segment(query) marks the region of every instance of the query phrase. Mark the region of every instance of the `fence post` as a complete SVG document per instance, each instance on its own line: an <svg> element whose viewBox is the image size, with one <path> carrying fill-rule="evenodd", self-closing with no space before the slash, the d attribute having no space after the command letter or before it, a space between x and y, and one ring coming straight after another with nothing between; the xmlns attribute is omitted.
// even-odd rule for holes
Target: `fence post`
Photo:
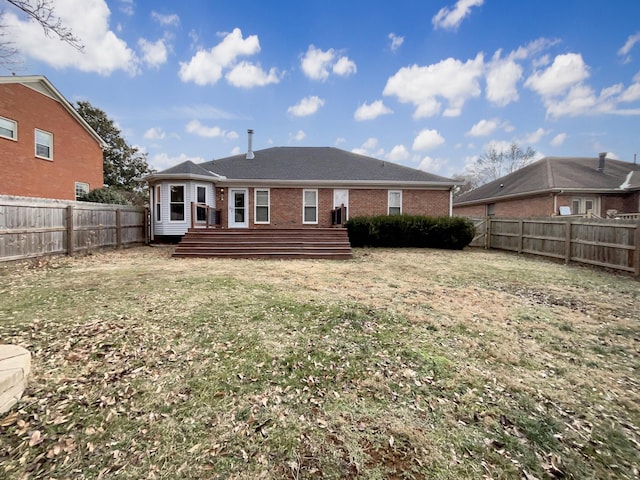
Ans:
<svg viewBox="0 0 640 480"><path fill-rule="evenodd" d="M491 249L491 218L489 217L485 217L487 218L486 225L486 237L485 248L487 249Z"/></svg>
<svg viewBox="0 0 640 480"><path fill-rule="evenodd" d="M116 247L117 249L121 249L123 245L122 244L122 230L121 209L119 208L115 210L116 218Z"/></svg>
<svg viewBox="0 0 640 480"><path fill-rule="evenodd" d="M146 245L150 245L151 235L151 223L150 208L145 206L144 212L143 227L143 231L144 241Z"/></svg>
<svg viewBox="0 0 640 480"><path fill-rule="evenodd" d="M68 205L67 208L67 246L66 244L67 255L73 256L74 252L74 209L73 205Z"/></svg>
<svg viewBox="0 0 640 480"><path fill-rule="evenodd" d="M636 225L634 233L635 240L634 263L634 276L640 276L640 220L636 221Z"/></svg>
<svg viewBox="0 0 640 480"><path fill-rule="evenodd" d="M524 223L522 219L520 219L519 222L519 229L518 236L519 234L518 243L518 254L521 254L523 249L523 245L524 227Z"/></svg>
<svg viewBox="0 0 640 480"><path fill-rule="evenodd" d="M571 237L572 223L571 219L568 219L565 225L565 263L568 264L571 259Z"/></svg>

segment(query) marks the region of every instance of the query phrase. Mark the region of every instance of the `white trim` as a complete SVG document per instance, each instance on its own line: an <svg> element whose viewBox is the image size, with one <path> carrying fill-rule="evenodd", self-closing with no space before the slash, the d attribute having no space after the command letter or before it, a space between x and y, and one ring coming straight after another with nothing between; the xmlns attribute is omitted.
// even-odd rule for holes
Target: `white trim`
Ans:
<svg viewBox="0 0 640 480"><path fill-rule="evenodd" d="M36 128L34 130L34 147L35 157L46 160L53 161L54 157L54 138L53 133L43 130ZM38 143L37 139L38 133L44 134L49 136L50 140L50 145L48 145L49 151L49 155L48 157L38 154ZM44 145L45 144L39 144Z"/></svg>
<svg viewBox="0 0 640 480"><path fill-rule="evenodd" d="M349 218L349 189L335 189L334 187L333 192L333 208L335 209L340 207L343 203L346 208L346 218L343 220L348 220ZM346 201L339 204L337 202L336 193L338 192L346 192Z"/></svg>
<svg viewBox="0 0 640 480"><path fill-rule="evenodd" d="M403 208L402 210L403 199L402 190L388 190L388 198L387 215L391 215L390 210L390 208L392 208L391 202L391 198L392 194L399 194L399 201L400 205L399 206L393 205L393 208L399 208L400 209L399 214L402 214Z"/></svg>
<svg viewBox="0 0 640 480"><path fill-rule="evenodd" d="M12 131L13 131L13 137L11 137L4 135L0 133L0 138L3 138L15 141L19 140L18 139L18 125L17 121L10 119L6 117L0 116L0 120L1 119L13 124L14 127Z"/></svg>
<svg viewBox="0 0 640 480"><path fill-rule="evenodd" d="M187 222L187 214L186 199L187 193L186 184L173 184L169 183L168 186L167 205L168 203L168 223L183 223ZM171 215L171 207L172 203L178 204L182 203L183 207L183 220L172 220ZM183 201L181 202L172 202L171 195L171 191L172 187L182 187L183 191Z"/></svg>
<svg viewBox="0 0 640 480"><path fill-rule="evenodd" d="M318 196L318 189L303 189L302 194L302 224L318 224L318 205L319 201ZM307 207L312 208L310 207L315 207L315 221L305 221L305 211ZM315 203L312 205L306 205L306 192L315 192Z"/></svg>
<svg viewBox="0 0 640 480"><path fill-rule="evenodd" d="M161 202L162 198L162 184L157 184L154 186L153 193L154 209L156 210L154 213L154 223L158 224L162 224L162 206Z"/></svg>
<svg viewBox="0 0 640 480"><path fill-rule="evenodd" d="M270 215L271 211L270 200L271 200L270 195L270 188L254 188L254 224L270 224ZM258 205L257 196L258 192L264 192L267 191L267 221L258 221L258 217L257 212L258 206L263 207L266 205Z"/></svg>
<svg viewBox="0 0 640 480"><path fill-rule="evenodd" d="M194 197L195 203L203 203L208 205L207 198L208 194L207 196L208 184L196 183L194 185ZM203 187L205 196L204 202L200 202L198 198L198 189ZM194 223L202 224L206 223L206 209L205 212L205 220L198 220L198 206L195 210L196 216L195 220L194 218Z"/></svg>
<svg viewBox="0 0 640 480"><path fill-rule="evenodd" d="M248 200L249 202L248 190L247 188L228 188L228 228L248 228L249 224L249 211ZM236 192L244 194L244 222L235 222L235 208L234 195Z"/></svg>

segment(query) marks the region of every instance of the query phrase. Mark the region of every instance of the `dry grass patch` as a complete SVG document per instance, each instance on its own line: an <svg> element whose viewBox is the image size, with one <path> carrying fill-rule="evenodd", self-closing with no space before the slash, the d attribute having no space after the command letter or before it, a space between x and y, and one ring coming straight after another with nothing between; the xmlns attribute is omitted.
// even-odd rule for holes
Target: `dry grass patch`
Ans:
<svg viewBox="0 0 640 480"><path fill-rule="evenodd" d="M192 260L171 259L168 249L144 248L71 259L64 258L0 267L0 339L27 347L33 354L33 375L19 407L0 421L0 478L415 478L637 478L640 465L640 359L640 289L635 279L485 251L359 250L349 262L308 261Z"/></svg>

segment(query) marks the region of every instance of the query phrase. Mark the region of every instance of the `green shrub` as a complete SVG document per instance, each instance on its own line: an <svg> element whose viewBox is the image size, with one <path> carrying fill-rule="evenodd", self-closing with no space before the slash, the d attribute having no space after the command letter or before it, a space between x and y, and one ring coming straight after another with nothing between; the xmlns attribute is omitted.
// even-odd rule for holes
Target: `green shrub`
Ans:
<svg viewBox="0 0 640 480"><path fill-rule="evenodd" d="M458 217L438 217L407 215L383 215L379 216L369 216L355 217L346 222L346 226L352 247L406 247L456 249L462 249L472 241L475 231L473 223L469 219Z"/></svg>
<svg viewBox="0 0 640 480"><path fill-rule="evenodd" d="M109 204L131 205L131 202L127 198L124 193L116 189L109 187L100 188L92 190L78 199L80 201Z"/></svg>

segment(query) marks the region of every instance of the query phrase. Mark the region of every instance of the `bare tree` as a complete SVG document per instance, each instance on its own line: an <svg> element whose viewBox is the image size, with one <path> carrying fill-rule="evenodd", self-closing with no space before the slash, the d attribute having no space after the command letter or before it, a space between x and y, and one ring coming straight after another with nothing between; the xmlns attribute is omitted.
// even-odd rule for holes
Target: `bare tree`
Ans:
<svg viewBox="0 0 640 480"><path fill-rule="evenodd" d="M467 174L464 178L476 187L494 180L517 170L531 163L535 158L537 152L530 147L523 149L513 141L508 148L499 150L494 144L490 145L475 162L467 168Z"/></svg>
<svg viewBox="0 0 640 480"><path fill-rule="evenodd" d="M84 52L84 46L79 38L75 36L71 30L62 23L61 19L56 16L53 4L53 0L5 0L12 6L20 10L29 17L41 25L45 34L49 37L57 37L64 42L81 52ZM16 63L15 58L18 52L13 42L6 40L6 25L0 24L0 64Z"/></svg>

